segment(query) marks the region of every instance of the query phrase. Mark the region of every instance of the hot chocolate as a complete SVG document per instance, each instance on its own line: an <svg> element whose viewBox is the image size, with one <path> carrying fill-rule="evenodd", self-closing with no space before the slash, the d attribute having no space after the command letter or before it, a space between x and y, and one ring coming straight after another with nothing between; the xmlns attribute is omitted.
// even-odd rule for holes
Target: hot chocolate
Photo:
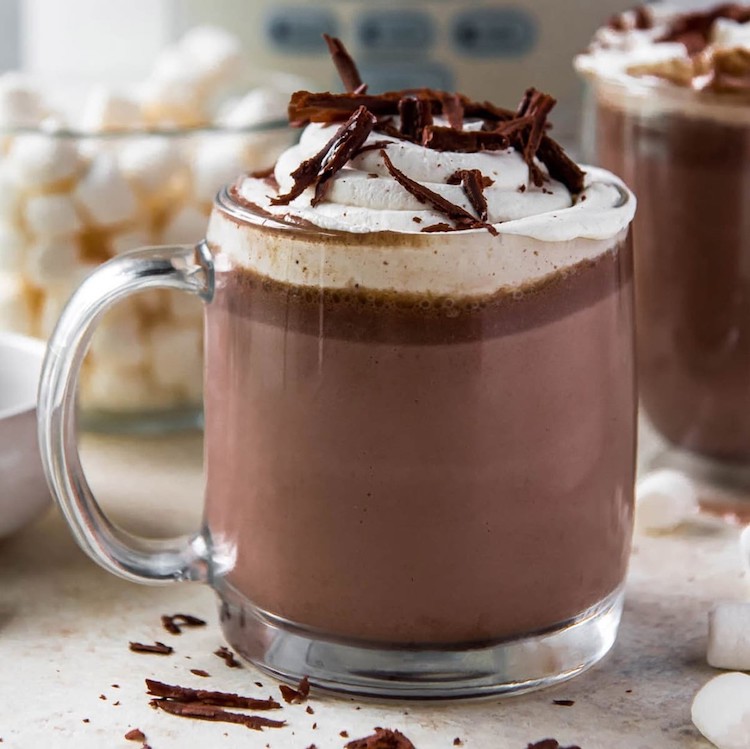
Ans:
<svg viewBox="0 0 750 749"><path fill-rule="evenodd" d="M496 642L557 629L616 596L624 579L629 549L634 451L634 391L629 224L634 200L611 175L591 169L583 192L575 197L559 181L533 186L523 156L514 150L473 153L442 152L376 133L333 182L325 202L313 207L307 195L288 206L273 203L294 185L290 174L329 141L339 127L312 124L278 163L274 179L247 178L232 193L248 212L244 219L216 209L207 236L216 260L216 292L207 312L207 526L220 557L232 560L222 583L273 619L313 633L385 646L453 646ZM407 174L469 211L469 200L449 178L458 170L479 170L486 183L487 219L491 227L452 232L443 217L402 188L393 175ZM247 655L249 638L236 615L224 624L231 644Z"/></svg>
<svg viewBox="0 0 750 749"><path fill-rule="evenodd" d="M656 428L672 443L703 456L733 463L750 461L750 280L744 268L750 263L750 236L746 216L749 194L747 179L750 134L750 7L726 4L708 12L660 16L647 9L625 14L599 33L590 53L578 59L578 66L592 81L597 110L595 159L627 180L639 196L640 210L635 225L640 390L643 407Z"/></svg>

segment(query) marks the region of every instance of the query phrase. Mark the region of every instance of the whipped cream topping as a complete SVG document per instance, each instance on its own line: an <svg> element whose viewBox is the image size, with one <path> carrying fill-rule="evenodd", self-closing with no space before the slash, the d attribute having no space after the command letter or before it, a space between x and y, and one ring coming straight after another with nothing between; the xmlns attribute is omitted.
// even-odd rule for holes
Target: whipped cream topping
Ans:
<svg viewBox="0 0 750 749"><path fill-rule="evenodd" d="M587 52L575 58L575 67L580 72L615 81L625 82L633 80L632 70L645 66L655 66L673 61L688 63L692 59L688 49L682 42L664 42L658 41L668 33L674 21L684 14L678 11L675 6L649 6L648 12L653 25L649 28L638 28L635 10L621 14L622 28L603 27L597 31ZM712 52L739 48L750 50L750 23L741 23L725 18L719 18L713 23L709 36L709 46L700 54L709 66ZM700 76L691 83L694 88L700 89L707 83Z"/></svg>
<svg viewBox="0 0 750 749"><path fill-rule="evenodd" d="M416 181L470 212L474 211L461 185L446 184L456 170L477 169L494 183L483 191L488 207L488 221L496 226L501 234L528 236L544 242L568 241L576 238L607 239L617 234L631 222L636 202L616 177L600 170L588 168L585 189L581 195L573 196L563 184L551 179L538 189L530 182L528 165L515 149L470 153L453 153L427 149L418 144L372 133L365 145L387 142L387 153L395 167ZM272 206L272 198L289 190L293 183L291 174L301 162L317 153L338 129L337 125L323 126L311 123L303 132L300 141L279 158L274 172L280 191L274 191L266 181L250 177L243 180L237 189L244 200L281 219L300 219L327 230L361 233L390 231L406 234L418 234L426 227L448 221L445 216L417 200L389 174L379 149L368 150L353 159L336 176L322 203L312 208L310 188L288 206ZM467 123L466 129L479 128L480 124ZM461 232L487 232L483 228Z"/></svg>
<svg viewBox="0 0 750 749"><path fill-rule="evenodd" d="M584 192L575 197L560 183L551 180L541 189L530 183L528 166L515 150L473 153L438 152L373 132L367 143L388 140L387 152L397 169L473 213L461 187L445 183L457 169L477 169L495 182L485 190L489 219L499 229L496 237L485 229L423 233L422 228L447 221L445 216L420 203L390 176L378 148L363 152L337 174L322 203L312 208L310 189L288 205L274 206L270 199L292 187L291 172L321 148L337 130L337 126L308 125L298 144L281 156L275 170L278 192L266 180L248 177L236 185L240 198L259 208L256 224L273 223L268 215L292 224L302 221L327 231L346 232L341 236L317 237L311 232L268 231L259 236L258 230L215 209L206 238L216 251L216 267L221 273L239 265L269 279L297 286L340 289L354 288L449 296L460 298L485 296L520 287L611 251L624 239L636 208L635 198L617 178L603 170L588 167Z"/></svg>

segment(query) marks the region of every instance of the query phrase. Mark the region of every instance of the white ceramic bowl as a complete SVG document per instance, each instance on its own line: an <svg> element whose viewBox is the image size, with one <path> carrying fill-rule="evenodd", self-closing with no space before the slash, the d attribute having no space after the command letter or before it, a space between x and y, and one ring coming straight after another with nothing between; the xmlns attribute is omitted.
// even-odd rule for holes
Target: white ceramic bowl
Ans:
<svg viewBox="0 0 750 749"><path fill-rule="evenodd" d="M37 390L45 346L41 341L13 334L0 333L0 537L7 536L21 529L43 511L50 502L50 494L44 477L37 440L36 414Z"/></svg>

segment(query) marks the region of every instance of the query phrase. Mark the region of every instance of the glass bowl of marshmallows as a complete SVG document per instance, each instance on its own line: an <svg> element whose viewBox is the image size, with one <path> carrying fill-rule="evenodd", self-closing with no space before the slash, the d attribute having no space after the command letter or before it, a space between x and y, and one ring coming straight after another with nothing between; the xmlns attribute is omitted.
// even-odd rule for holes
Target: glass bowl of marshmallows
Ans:
<svg viewBox="0 0 750 749"><path fill-rule="evenodd" d="M99 86L89 90L33 82L17 72L0 76L0 329L47 339L72 291L97 265L121 253L143 246L194 243L202 239L216 190L241 173L268 168L295 139L285 117L288 93L300 83L269 75L263 87L252 87L253 76L237 39L221 29L200 26L161 53L149 78L122 91ZM202 303L175 292L154 290L124 301L107 316L93 341L81 377L79 399L83 426L104 430L177 428L199 424L202 395Z"/></svg>

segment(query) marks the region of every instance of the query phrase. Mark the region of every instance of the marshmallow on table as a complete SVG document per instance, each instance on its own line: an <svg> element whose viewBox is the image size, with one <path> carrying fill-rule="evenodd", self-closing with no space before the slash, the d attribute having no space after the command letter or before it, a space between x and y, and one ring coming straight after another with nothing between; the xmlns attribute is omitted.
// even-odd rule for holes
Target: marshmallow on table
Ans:
<svg viewBox="0 0 750 749"><path fill-rule="evenodd" d="M134 218L137 212L137 202L132 189L120 171L115 156L108 152L103 152L94 158L85 176L80 180L74 193L74 197L92 223L101 226L108 226L124 223Z"/></svg>
<svg viewBox="0 0 750 749"><path fill-rule="evenodd" d="M666 533L674 530L696 514L699 508L696 488L692 481L682 473L672 470L660 470L644 477L638 484L636 490L636 504L635 521L637 529L646 533Z"/></svg>
<svg viewBox="0 0 750 749"><path fill-rule="evenodd" d="M166 223L160 236L160 244L193 244L199 242L203 237L206 231L208 220L206 213L195 207L188 205L178 210Z"/></svg>
<svg viewBox="0 0 750 749"><path fill-rule="evenodd" d="M70 140L50 134L35 133L31 134L22 134L15 137L7 155L7 164L17 184L25 188L40 189L72 178L81 170L81 162L76 147Z"/></svg>
<svg viewBox="0 0 750 749"><path fill-rule="evenodd" d="M712 667L736 671L750 671L750 603L733 602L720 604L709 613L708 662Z"/></svg>
<svg viewBox="0 0 750 749"><path fill-rule="evenodd" d="M27 79L21 73L11 72L0 76L0 128L5 129L32 127L36 126L47 114L40 95Z"/></svg>
<svg viewBox="0 0 750 749"><path fill-rule="evenodd" d="M22 273L26 262L26 253L28 241L25 235L20 232L16 227L4 223L0 223L0 272L15 273Z"/></svg>
<svg viewBox="0 0 750 749"><path fill-rule="evenodd" d="M134 139L122 148L118 157L120 168L127 179L131 181L135 187L146 194L150 194L167 187L170 182L184 170L185 166L180 147L174 140L167 137L150 136L152 137Z"/></svg>
<svg viewBox="0 0 750 749"><path fill-rule="evenodd" d="M25 275L32 284L39 287L45 287L61 283L71 282L71 279L79 277L83 264L80 258L80 247L77 240L68 236L41 238L29 246L25 266Z"/></svg>
<svg viewBox="0 0 750 749"><path fill-rule="evenodd" d="M729 673L714 678L699 691L694 699L692 707L692 720L700 732L719 749L748 749L750 745L750 676L740 673Z"/></svg>
<svg viewBox="0 0 750 749"><path fill-rule="evenodd" d="M81 121L81 129L86 132L99 132L137 129L143 125L143 119L140 104L134 99L125 95L117 93L105 87L96 87L90 93L84 106Z"/></svg>
<svg viewBox="0 0 750 749"><path fill-rule="evenodd" d="M51 236L71 234L78 232L82 226L81 220L76 210L75 204L69 194L44 194L31 197L25 203L23 211L27 229L36 236Z"/></svg>

